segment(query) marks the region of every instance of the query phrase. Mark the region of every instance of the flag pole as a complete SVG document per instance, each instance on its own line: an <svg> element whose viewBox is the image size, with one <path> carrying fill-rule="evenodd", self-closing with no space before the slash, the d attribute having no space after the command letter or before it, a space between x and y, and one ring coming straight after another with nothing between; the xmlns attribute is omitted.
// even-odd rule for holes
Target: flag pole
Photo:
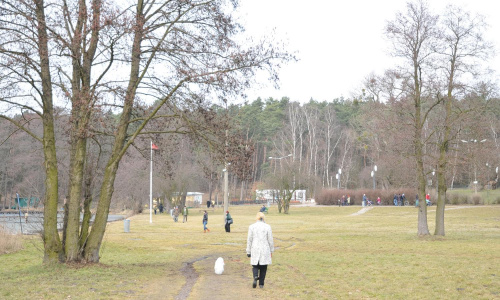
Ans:
<svg viewBox="0 0 500 300"><path fill-rule="evenodd" d="M153 205L152 198L152 173L153 163L152 159L153 153L153 144L151 139L151 145L150 152L151 150L150 168L150 223L152 223L152 203Z"/></svg>

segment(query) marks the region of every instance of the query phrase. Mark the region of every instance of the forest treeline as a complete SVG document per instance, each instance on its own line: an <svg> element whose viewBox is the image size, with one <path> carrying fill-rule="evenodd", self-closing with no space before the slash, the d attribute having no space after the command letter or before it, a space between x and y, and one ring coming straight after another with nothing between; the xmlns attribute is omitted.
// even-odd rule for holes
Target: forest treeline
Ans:
<svg viewBox="0 0 500 300"><path fill-rule="evenodd" d="M219 120L230 118L231 127L230 135L238 136L238 141L250 148L246 156L233 158L234 163L229 166L230 200L255 200L254 189L275 189L276 178L288 176L297 189L306 189L310 199L323 188L359 189L373 188L374 181L377 189L395 189L405 187L415 187L415 167L412 158L410 131L397 103L381 102L362 94L359 98L328 101L310 101L303 104L285 98L279 99L267 98L216 109ZM477 180L481 189L496 178L495 167L499 165L500 98L486 98L484 94L473 94L456 101L457 108L468 112L461 120L449 152L452 169L447 184L448 188L469 187ZM165 197L179 191L194 191L212 193L212 199L222 201L223 154L218 160L208 147L202 148L188 135L158 135L153 142L161 148L153 154L154 166L154 197ZM16 131L7 121L0 121L1 136L10 136L0 147L0 180L0 188L3 204L13 201L13 196L17 191L24 197L34 196L43 198L44 188L43 156L38 143L22 131ZM149 191L149 137L136 142L129 150L118 171L113 202L114 209L131 209L148 203ZM436 188L435 171L441 112L437 110L429 118L424 134L429 137L426 148L427 181L430 187ZM60 156L58 166L62 174L68 170L68 143L63 134L69 123L69 117L61 114L57 127L61 133L57 137ZM100 169L96 154L97 149L104 155L110 151L109 137L100 137L102 142L89 144L89 160L95 159L96 173L92 180L99 180ZM60 200L63 201L67 192L68 181L60 181ZM116 122L116 116L111 115L102 120L111 123ZM376 164L378 170L374 173L375 181L371 175ZM339 168L342 174L336 178ZM97 196L97 189L92 192Z"/></svg>

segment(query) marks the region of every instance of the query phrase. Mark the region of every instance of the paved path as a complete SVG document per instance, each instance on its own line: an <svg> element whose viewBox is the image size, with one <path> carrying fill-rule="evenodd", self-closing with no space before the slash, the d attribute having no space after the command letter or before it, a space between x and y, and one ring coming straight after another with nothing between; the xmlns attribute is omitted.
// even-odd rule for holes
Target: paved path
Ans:
<svg viewBox="0 0 500 300"><path fill-rule="evenodd" d="M374 208L371 206L367 206L369 207L363 207L362 209L355 213L351 214L351 216L355 216L363 214L372 209Z"/></svg>

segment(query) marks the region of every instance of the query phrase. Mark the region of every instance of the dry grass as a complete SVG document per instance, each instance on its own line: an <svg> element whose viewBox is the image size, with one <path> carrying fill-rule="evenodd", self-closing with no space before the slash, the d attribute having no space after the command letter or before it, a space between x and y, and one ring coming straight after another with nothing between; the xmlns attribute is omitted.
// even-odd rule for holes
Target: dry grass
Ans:
<svg viewBox="0 0 500 300"><path fill-rule="evenodd" d="M259 206L242 206L229 209L235 221L231 234L224 233L221 208L208 217L211 233L203 234L201 215L197 210L191 210L188 224L174 223L168 215L156 215L150 225L148 213L131 217L131 233L123 233L123 221L109 224L101 253L101 264L81 267L69 266L43 266L42 261L43 253L35 246L40 244L38 238L25 244L25 250L0 256L0 299L65 299L69 298L90 299L174 299L187 279L181 271L185 262L191 261L199 276L190 294L191 299L343 299L500 299L500 256L500 206L450 207L446 212L446 237L416 237L417 209L410 207L376 207L364 214L353 216L361 207L291 207L290 215L278 214L275 208L271 208L266 220L273 228L276 249L264 289L251 289L251 270L245 254L245 247L248 225L252 223ZM213 275L213 262L217 256L224 256L226 263L226 273L218 277ZM433 232L435 207L429 209L429 229Z"/></svg>
<svg viewBox="0 0 500 300"><path fill-rule="evenodd" d="M3 226L0 225L0 254L5 254L15 252L21 249L22 249L22 237L19 235L13 235L4 230Z"/></svg>

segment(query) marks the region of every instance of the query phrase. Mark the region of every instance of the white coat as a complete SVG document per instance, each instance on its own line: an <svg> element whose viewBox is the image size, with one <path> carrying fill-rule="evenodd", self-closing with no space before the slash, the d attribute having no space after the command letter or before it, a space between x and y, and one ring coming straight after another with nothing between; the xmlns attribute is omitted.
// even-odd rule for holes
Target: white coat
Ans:
<svg viewBox="0 0 500 300"><path fill-rule="evenodd" d="M272 263L271 253L274 252L274 247L271 227L263 221L257 221L257 222L249 226L247 241L247 246L246 250L247 254L251 254L251 265L268 265Z"/></svg>

